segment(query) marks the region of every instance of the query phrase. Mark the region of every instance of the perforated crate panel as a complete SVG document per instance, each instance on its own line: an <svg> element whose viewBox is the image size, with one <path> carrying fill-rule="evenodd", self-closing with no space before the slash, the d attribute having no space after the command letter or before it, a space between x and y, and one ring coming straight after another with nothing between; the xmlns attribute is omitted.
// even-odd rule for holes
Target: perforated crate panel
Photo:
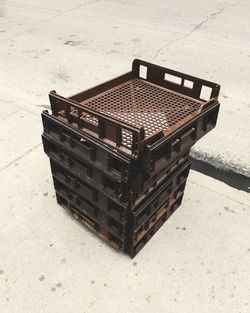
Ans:
<svg viewBox="0 0 250 313"><path fill-rule="evenodd" d="M188 116L196 111L198 111L203 102L174 92L158 86L144 80L137 78L135 78L101 94L89 100L80 103L101 113L118 119L131 125L138 127L143 127L145 132L145 138L158 131L163 131L171 127L180 122ZM122 141L125 146L131 147L132 143L132 134L124 129L122 131ZM85 117L93 123L97 125L98 121L96 117L89 115Z"/></svg>

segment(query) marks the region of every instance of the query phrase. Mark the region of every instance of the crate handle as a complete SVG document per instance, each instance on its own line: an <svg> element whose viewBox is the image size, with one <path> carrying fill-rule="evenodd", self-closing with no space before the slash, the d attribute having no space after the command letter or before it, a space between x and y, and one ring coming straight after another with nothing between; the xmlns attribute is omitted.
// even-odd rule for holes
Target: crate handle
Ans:
<svg viewBox="0 0 250 313"><path fill-rule="evenodd" d="M190 97L200 100L205 100L201 98L202 87L207 87L211 89L210 99L214 98L218 98L220 87L218 84L202 79L183 73L150 63L136 58L133 62L132 69L133 72L136 77L140 77L139 72L140 65L147 67L147 75L145 79L150 82L183 94Z"/></svg>
<svg viewBox="0 0 250 313"><path fill-rule="evenodd" d="M198 111L198 115L200 113L212 105L216 102L216 98L214 98L210 99L207 103L206 101L204 104L202 104Z"/></svg>
<svg viewBox="0 0 250 313"><path fill-rule="evenodd" d="M124 146L122 147L130 150L132 155L138 155L142 147L142 143L145 137L143 127L139 127L131 125L114 117L108 116L95 110L90 108L83 104L80 104L73 100L68 98L63 97L59 95L53 90L49 95L53 115L60 115L60 111L64 110L67 120L71 119L71 108L76 109L78 118L78 123L76 127L82 129L80 123L80 116L83 112L84 114L92 116L96 118L98 122L96 125L87 120L84 119L84 124L88 131L93 132L101 139L107 143L112 146L119 147L122 143L122 133L121 129L130 132L132 135L132 139L131 148ZM110 134L110 127L117 136L116 140ZM109 132L104 131L108 128Z"/></svg>
<svg viewBox="0 0 250 313"><path fill-rule="evenodd" d="M187 131L182 135L181 136L181 141L188 137L189 135L193 135L193 138L196 134L196 129L197 128L193 127Z"/></svg>

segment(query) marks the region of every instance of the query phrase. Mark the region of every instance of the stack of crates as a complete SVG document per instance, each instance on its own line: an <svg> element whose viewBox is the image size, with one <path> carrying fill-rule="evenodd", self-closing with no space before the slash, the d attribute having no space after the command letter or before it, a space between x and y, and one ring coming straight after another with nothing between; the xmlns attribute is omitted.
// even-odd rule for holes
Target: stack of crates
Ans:
<svg viewBox="0 0 250 313"><path fill-rule="evenodd" d="M117 250L128 253L132 258L136 255L162 225L181 204L190 166L188 157L190 148L200 138L215 127L219 108L218 96L220 85L136 59L133 63L131 71L95 87L67 98L60 96L54 91L49 94L52 114L43 110L42 115L44 131L42 135L44 150L49 157L56 195L58 203L78 220ZM204 99L204 90L210 94Z"/></svg>

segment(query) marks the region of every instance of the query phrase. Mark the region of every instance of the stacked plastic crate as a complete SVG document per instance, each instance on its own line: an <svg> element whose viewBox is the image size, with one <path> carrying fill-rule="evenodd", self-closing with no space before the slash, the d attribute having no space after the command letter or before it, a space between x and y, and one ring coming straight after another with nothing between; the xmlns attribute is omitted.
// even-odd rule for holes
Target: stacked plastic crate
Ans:
<svg viewBox="0 0 250 313"><path fill-rule="evenodd" d="M58 203L86 226L116 249L125 252L134 257L160 227L181 204L190 165L188 158L190 148L201 137L215 127L219 108L218 96L220 85L139 60L134 60L132 70L125 74L98 86L67 98L60 96L54 91L50 93L52 115L45 110L42 114L44 130L42 137L45 153L49 156L56 194ZM204 99L203 91L209 91L208 99Z"/></svg>

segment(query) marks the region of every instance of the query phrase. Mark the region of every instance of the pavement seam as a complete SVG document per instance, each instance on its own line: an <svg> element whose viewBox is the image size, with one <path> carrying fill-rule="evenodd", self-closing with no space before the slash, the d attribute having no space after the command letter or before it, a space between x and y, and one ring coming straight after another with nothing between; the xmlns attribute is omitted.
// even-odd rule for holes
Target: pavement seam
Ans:
<svg viewBox="0 0 250 313"><path fill-rule="evenodd" d="M64 11L59 12L54 16L50 17L50 18L42 20L42 22L46 22L52 20L53 20L67 13L71 12L80 8L85 4L83 3L84 4L80 4L69 9Z"/></svg>
<svg viewBox="0 0 250 313"><path fill-rule="evenodd" d="M0 121L4 120L9 117L13 115L11 114L14 114L21 110L19 107L18 109L17 109L14 111L13 111L10 113L6 115L1 118L0 117Z"/></svg>
<svg viewBox="0 0 250 313"><path fill-rule="evenodd" d="M17 112L17 111L22 110L34 115L38 116L38 114L34 112L30 111L23 107L20 107L12 102L13 101L8 101L0 98L0 102L1 101L5 103L9 104L17 108L18 110L14 112L13 111L10 115ZM0 120L2 120L1 118Z"/></svg>
<svg viewBox="0 0 250 313"><path fill-rule="evenodd" d="M31 152L35 150L40 146L43 144L41 143L39 143L39 144L33 147L20 156L14 160L10 162L6 165L0 169L0 173L1 172L16 162Z"/></svg>
<svg viewBox="0 0 250 313"><path fill-rule="evenodd" d="M236 202L240 204L245 206L249 206L250 205L243 202L237 200L233 198L229 197L222 193L216 191L203 185L199 184L195 182L190 179L188 179L188 181L196 185L204 188L219 195L231 200ZM231 186L230 188L232 188Z"/></svg>

